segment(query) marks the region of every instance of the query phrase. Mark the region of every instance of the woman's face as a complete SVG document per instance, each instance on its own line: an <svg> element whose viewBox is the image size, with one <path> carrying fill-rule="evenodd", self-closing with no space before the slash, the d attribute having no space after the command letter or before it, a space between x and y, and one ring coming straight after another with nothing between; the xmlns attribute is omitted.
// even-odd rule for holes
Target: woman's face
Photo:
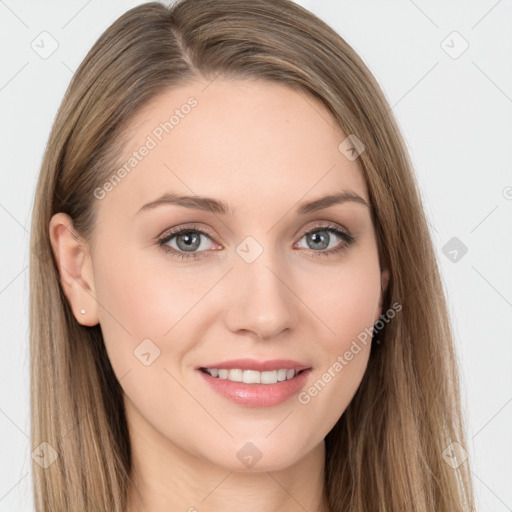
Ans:
<svg viewBox="0 0 512 512"><path fill-rule="evenodd" d="M371 344L358 342L358 352L352 343L380 317L381 272L365 183L358 161L338 147L346 137L319 103L284 86L262 81L228 81L219 79L210 84L199 82L169 91L149 104L131 125L130 143L122 157L126 172L111 171L118 178L95 192L98 220L90 259L99 321L111 363L124 392L130 433L158 448L157 458L177 452L233 470L275 470L288 467L319 445L343 413L358 388L367 364ZM289 381L256 384L250 379L272 382L294 368L306 370ZM304 207L322 197L345 194L345 200ZM221 368L220 377L207 376L200 368ZM160 199L192 195L192 199L173 202ZM172 236L171 231L187 227L188 232Z"/></svg>

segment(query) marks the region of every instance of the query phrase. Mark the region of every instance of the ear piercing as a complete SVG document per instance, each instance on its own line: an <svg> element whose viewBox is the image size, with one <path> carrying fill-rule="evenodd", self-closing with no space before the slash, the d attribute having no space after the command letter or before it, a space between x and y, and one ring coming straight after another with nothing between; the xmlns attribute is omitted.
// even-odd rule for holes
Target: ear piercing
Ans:
<svg viewBox="0 0 512 512"><path fill-rule="evenodd" d="M84 309L83 310L82 308L81 313L83 316L86 312L86 310Z"/></svg>

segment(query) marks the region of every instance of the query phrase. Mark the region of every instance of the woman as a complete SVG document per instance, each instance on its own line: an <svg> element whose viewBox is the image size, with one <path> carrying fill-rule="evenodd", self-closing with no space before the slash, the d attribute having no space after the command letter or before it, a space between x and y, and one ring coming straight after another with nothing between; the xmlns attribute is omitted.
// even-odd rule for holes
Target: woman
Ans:
<svg viewBox="0 0 512 512"><path fill-rule="evenodd" d="M53 126L41 170L34 207L32 241L41 248L31 263L32 438L37 455L33 466L37 511L243 510L388 511L460 511L473 509L470 473L465 455L452 337L438 269L411 164L390 109L376 81L352 48L331 28L304 9L286 0L183 0L169 7L156 3L143 4L125 13L99 38L73 77Z"/></svg>

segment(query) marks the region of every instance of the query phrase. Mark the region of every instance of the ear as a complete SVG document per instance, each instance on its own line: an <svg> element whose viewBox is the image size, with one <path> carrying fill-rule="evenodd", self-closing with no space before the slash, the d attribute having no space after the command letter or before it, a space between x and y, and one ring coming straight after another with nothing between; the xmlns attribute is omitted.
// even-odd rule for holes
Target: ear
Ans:
<svg viewBox="0 0 512 512"><path fill-rule="evenodd" d="M376 319L375 320L376 323L382 314L383 300L383 299L388 286L390 275L388 268L381 271L381 292L379 302L378 311L378 315Z"/></svg>
<svg viewBox="0 0 512 512"><path fill-rule="evenodd" d="M98 324L98 305L95 297L94 280L91 258L87 244L75 234L72 220L69 215L60 212L53 216L49 225L49 234L53 252L59 269L61 285L77 321L81 324L87 326L93 326Z"/></svg>

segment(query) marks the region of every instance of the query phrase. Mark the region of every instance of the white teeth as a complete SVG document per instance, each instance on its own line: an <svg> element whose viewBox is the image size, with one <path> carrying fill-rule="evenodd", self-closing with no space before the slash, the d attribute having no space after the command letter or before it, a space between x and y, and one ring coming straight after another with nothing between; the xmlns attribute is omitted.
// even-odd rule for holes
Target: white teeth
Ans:
<svg viewBox="0 0 512 512"><path fill-rule="evenodd" d="M265 371L261 372L253 370L231 369L221 369L213 368L204 370L213 377L237 382L241 382L249 384L257 383L266 384L273 384L294 378L298 371L291 369L282 369L270 371Z"/></svg>
<svg viewBox="0 0 512 512"><path fill-rule="evenodd" d="M282 381L286 380L287 372L287 370L283 369L281 369L277 371L277 379L278 381Z"/></svg>
<svg viewBox="0 0 512 512"><path fill-rule="evenodd" d="M230 371L229 369L228 380L229 380L237 382L242 382L243 380L243 371L240 369L231 369Z"/></svg>
<svg viewBox="0 0 512 512"><path fill-rule="evenodd" d="M252 383L260 383L261 379L261 372L257 371L249 370L244 370L243 373L243 382L251 384Z"/></svg>
<svg viewBox="0 0 512 512"><path fill-rule="evenodd" d="M277 381L277 371L265 371L261 373L261 383L264 384L275 384Z"/></svg>

